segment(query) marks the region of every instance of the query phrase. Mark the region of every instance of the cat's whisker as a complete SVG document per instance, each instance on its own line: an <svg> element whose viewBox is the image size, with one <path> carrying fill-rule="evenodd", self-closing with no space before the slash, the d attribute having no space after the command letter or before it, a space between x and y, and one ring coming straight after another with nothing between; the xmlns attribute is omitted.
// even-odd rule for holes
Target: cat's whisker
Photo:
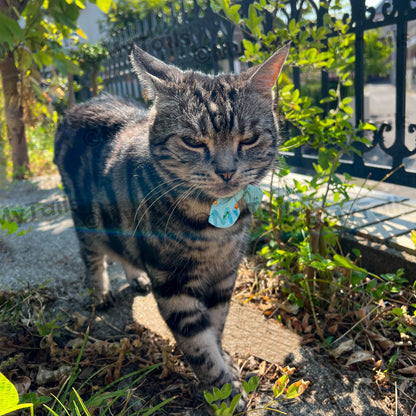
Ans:
<svg viewBox="0 0 416 416"><path fill-rule="evenodd" d="M175 179L165 181L160 184L147 193L146 196L144 196L136 210L133 222L133 225L136 221L137 215L142 206L144 205L152 198L155 191L159 191L161 187L162 188L167 185L169 185L177 181L183 181L179 178L173 178Z"/></svg>
<svg viewBox="0 0 416 416"><path fill-rule="evenodd" d="M182 180L181 182L173 187L171 187L166 191L160 195L159 195L157 199L153 201L150 205L146 207L146 209L138 221L133 232L133 236L136 233L141 222L147 213L152 207L155 204L165 196L174 190L183 185L183 184Z"/></svg>
<svg viewBox="0 0 416 416"><path fill-rule="evenodd" d="M168 225L171 218L173 214L177 207L193 193L196 188L197 190L196 186L194 186L192 187L180 197L177 200L171 209L171 211L166 223L165 228L165 233L167 233Z"/></svg>

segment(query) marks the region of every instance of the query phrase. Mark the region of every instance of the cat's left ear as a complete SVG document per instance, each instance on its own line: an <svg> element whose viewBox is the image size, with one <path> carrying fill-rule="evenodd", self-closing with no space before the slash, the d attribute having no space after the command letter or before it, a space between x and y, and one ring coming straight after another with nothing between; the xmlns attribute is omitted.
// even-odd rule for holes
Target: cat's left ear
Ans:
<svg viewBox="0 0 416 416"><path fill-rule="evenodd" d="M156 95L168 92L170 83L177 84L183 78L183 72L174 66L165 63L146 52L135 45L134 44L130 57L133 68L140 80L144 83L152 99Z"/></svg>
<svg viewBox="0 0 416 416"><path fill-rule="evenodd" d="M266 98L272 98L272 89L278 78L288 55L290 48L290 43L281 48L265 61L253 68L249 69L250 73L250 77L248 81L249 85L253 87L255 90Z"/></svg>

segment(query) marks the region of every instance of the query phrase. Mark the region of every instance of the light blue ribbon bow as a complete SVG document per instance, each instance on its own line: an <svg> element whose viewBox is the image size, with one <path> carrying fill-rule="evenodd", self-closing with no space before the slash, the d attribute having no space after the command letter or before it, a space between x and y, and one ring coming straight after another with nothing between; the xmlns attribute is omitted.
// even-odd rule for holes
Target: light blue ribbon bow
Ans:
<svg viewBox="0 0 416 416"><path fill-rule="evenodd" d="M217 199L211 207L209 219L208 218L209 223L219 228L226 228L232 226L237 220L240 214L240 211L238 202L244 197L244 199L250 212L253 213L259 208L263 194L262 190L258 187L253 185L248 185L246 188L240 191L235 195L230 197Z"/></svg>

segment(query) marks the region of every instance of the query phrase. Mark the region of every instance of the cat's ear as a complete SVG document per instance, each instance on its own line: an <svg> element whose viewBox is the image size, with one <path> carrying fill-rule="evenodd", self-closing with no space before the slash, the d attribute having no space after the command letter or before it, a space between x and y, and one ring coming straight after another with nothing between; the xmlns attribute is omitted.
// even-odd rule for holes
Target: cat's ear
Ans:
<svg viewBox="0 0 416 416"><path fill-rule="evenodd" d="M146 52L135 45L134 44L130 57L133 68L140 80L144 83L148 93L152 96L168 92L170 83L177 84L183 78L183 72L177 68L171 65L165 63Z"/></svg>
<svg viewBox="0 0 416 416"><path fill-rule="evenodd" d="M256 91L267 98L272 98L272 89L277 80L288 55L290 48L290 43L281 48L261 64L249 69L246 75L249 75L248 84Z"/></svg>

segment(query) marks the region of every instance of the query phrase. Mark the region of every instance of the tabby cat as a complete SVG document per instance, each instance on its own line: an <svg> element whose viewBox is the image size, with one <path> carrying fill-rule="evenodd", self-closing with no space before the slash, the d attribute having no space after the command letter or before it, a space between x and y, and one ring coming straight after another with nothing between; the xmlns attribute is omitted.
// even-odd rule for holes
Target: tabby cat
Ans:
<svg viewBox="0 0 416 416"><path fill-rule="evenodd" d="M239 75L224 74L213 76L191 71L184 71L162 62L135 46L130 57L135 71L153 98L153 107L148 111L131 102L106 95L79 105L70 110L58 128L55 140L55 157L70 204L83 259L98 302L104 303L112 297L106 268L106 256L122 264L129 282L143 289L150 289L148 277L161 314L174 335L178 345L204 387L221 386L228 382L233 383L235 394L239 391L238 373L230 366L228 357L222 349L222 334L239 265L246 247L251 216L243 197L239 202L240 215L235 223L227 228L218 228L208 222L211 207L216 200L233 196L250 185L258 183L275 163L279 139L276 115L273 109L272 90L290 49L286 45L263 63Z"/></svg>

